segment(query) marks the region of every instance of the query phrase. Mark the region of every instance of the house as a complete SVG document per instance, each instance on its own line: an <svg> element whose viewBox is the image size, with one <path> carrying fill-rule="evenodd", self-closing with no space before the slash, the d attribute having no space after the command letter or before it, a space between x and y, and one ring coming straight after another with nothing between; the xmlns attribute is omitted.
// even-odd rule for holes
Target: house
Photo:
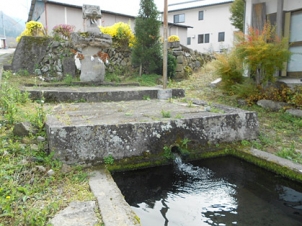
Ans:
<svg viewBox="0 0 302 226"><path fill-rule="evenodd" d="M245 31L247 31L249 26L261 29L266 21L270 21L271 25L276 25L276 30L277 34L281 37L287 37L289 40L289 49L292 53L291 59L286 65L285 69L279 74L282 76L286 76L292 78L302 78L302 31L301 27L302 21L302 0L245 0L245 12Z"/></svg>
<svg viewBox="0 0 302 226"><path fill-rule="evenodd" d="M62 3L58 1L40 0L32 0L32 1L27 22L32 20L41 22L46 29L47 27L47 33L51 34L53 28L57 25L62 24L66 24L75 26L75 31L86 31L85 24L82 14L82 5L77 5L76 1L72 5L70 4ZM110 26L118 22L129 23L132 30L134 30L135 22L135 17L133 16L102 10L101 4L100 2L100 6L102 14L102 18L98 21L99 25L106 27L106 26ZM169 23L168 36L173 35L178 35L181 39L186 40L187 36L187 30L190 26L178 24ZM161 28L161 36L163 33L163 28Z"/></svg>
<svg viewBox="0 0 302 226"><path fill-rule="evenodd" d="M177 3L168 5L168 21L177 24L186 24L192 26L192 29L188 29L187 38L186 40L181 40L187 47L204 53L207 52L219 52L231 48L233 45L234 33L236 30L230 21L231 14L229 8L233 1L228 0L188 0L181 3Z"/></svg>

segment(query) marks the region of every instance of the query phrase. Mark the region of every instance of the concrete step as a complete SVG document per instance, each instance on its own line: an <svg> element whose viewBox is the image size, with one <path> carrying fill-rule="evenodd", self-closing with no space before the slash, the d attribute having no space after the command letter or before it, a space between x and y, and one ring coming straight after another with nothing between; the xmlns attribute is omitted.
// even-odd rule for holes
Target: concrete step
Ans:
<svg viewBox="0 0 302 226"><path fill-rule="evenodd" d="M43 98L45 102L92 102L115 101L128 101L133 100L154 99L158 99L158 93L163 90L161 87L152 87L130 86L124 87L102 86L98 86L70 87L52 87L26 86L21 89L30 93L30 98L34 100L40 100ZM185 96L185 91L182 89L172 89L172 98L180 98Z"/></svg>
<svg viewBox="0 0 302 226"><path fill-rule="evenodd" d="M68 164L74 164L95 165L103 162L104 157L112 155L114 159L122 159L127 157L140 156L145 153L156 154L162 152L163 148L174 144L178 140L188 139L192 145L190 148L197 149L204 147L204 152L209 144L215 144L234 141L256 139L258 130L258 123L256 113L220 105L207 106L199 105L199 103L193 104L189 104L177 101L172 102L165 100L142 100L138 101L110 102L62 104L53 106L48 110L49 114L46 121L46 128L50 151L54 151L56 156L64 162ZM214 111L207 111L212 108Z"/></svg>

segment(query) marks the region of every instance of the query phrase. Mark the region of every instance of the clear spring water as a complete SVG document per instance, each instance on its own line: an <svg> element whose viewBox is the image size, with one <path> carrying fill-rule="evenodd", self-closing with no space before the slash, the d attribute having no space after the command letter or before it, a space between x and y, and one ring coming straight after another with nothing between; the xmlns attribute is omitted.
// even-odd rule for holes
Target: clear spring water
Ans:
<svg viewBox="0 0 302 226"><path fill-rule="evenodd" d="M302 226L302 184L292 182L260 168L233 157L218 158L198 161L187 164L182 163L180 159L174 166L165 166L135 171L113 174L113 178L121 190L127 201L140 218L143 226L184 226L221 225L260 226Z"/></svg>

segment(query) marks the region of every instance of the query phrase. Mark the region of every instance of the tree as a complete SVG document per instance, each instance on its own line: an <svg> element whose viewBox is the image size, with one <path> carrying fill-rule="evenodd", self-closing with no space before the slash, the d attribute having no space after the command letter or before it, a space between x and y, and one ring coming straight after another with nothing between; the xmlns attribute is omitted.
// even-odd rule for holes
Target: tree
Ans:
<svg viewBox="0 0 302 226"><path fill-rule="evenodd" d="M243 0L234 0L234 1L231 5L230 10L231 14L232 14L230 18L231 22L231 24L241 31L243 32L244 22L244 21L245 4Z"/></svg>
<svg viewBox="0 0 302 226"><path fill-rule="evenodd" d="M266 23L262 31L250 27L247 35L242 33L238 35L238 42L235 46L235 51L238 57L243 60L243 63L248 66L251 72L254 74L257 85L262 85L268 82L273 81L274 77L273 76L276 71L284 69L284 63L290 59L291 54L288 48L288 39L284 38L280 38L276 35L275 26L271 26L271 23Z"/></svg>
<svg viewBox="0 0 302 226"><path fill-rule="evenodd" d="M143 69L147 74L150 73L155 72L161 68L162 61L161 52L161 45L159 41L159 37L160 21L158 21L158 13L157 8L153 0L141 0L140 5L139 14L135 21L135 35L136 39L133 46L132 53L132 63L137 66L140 66L140 69L144 68ZM141 76L141 69L140 74Z"/></svg>

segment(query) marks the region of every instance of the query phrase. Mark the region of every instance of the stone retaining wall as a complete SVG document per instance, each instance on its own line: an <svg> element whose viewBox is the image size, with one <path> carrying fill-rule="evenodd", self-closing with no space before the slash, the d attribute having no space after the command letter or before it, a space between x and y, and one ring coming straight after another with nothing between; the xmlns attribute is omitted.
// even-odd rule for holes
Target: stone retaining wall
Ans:
<svg viewBox="0 0 302 226"><path fill-rule="evenodd" d="M76 75L75 57L74 54L75 51L81 51L81 49L76 49L72 43L72 42L65 40L58 41L50 38L40 37L23 37L17 47L13 61L12 69L16 72L21 69L25 69L30 72L42 77L47 80L62 80L67 74L74 76ZM177 63L174 79L183 79L198 69L206 62L212 59L211 55L199 53L188 48L182 45L179 42L169 43L169 50L176 59ZM131 67L131 49L110 47L106 49L100 49L100 51L107 53L109 56L109 64L106 65L106 71L113 72L118 66L127 67Z"/></svg>

